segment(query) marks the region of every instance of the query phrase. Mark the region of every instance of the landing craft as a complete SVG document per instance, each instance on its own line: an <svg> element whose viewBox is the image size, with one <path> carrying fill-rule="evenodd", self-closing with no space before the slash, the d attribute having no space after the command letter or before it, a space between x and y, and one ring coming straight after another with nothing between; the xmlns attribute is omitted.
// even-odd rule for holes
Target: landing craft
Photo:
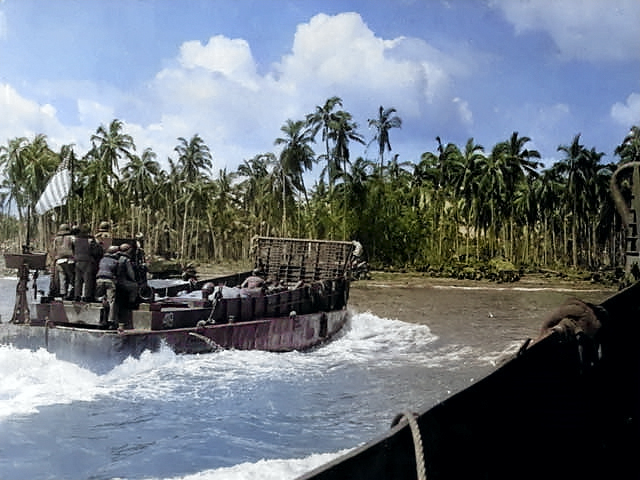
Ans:
<svg viewBox="0 0 640 480"><path fill-rule="evenodd" d="M31 253L5 254L6 267L19 269L15 308L11 321L0 325L0 343L33 350L43 348L62 359L86 365L97 359L119 362L129 356L138 356L145 350L157 351L163 343L178 353L206 353L221 349L254 349L278 352L309 349L328 341L338 333L348 320L347 302L349 294L351 257L353 246L351 242L265 237L255 237L254 270L226 276L159 287L145 283L134 305L122 310L116 329L110 329L105 321L108 307L100 301L87 302L66 300L47 296L37 289L36 280L39 271L45 270L46 254ZM258 288L240 288L244 281L257 273L264 281Z"/></svg>

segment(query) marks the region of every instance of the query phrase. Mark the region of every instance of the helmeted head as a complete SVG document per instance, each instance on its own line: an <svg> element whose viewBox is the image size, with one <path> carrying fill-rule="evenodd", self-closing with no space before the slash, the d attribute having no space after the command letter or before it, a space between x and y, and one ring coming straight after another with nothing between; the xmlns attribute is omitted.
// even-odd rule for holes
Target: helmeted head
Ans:
<svg viewBox="0 0 640 480"><path fill-rule="evenodd" d="M98 228L98 231L105 232L109 231L110 229L110 223L106 221L101 221Z"/></svg>
<svg viewBox="0 0 640 480"><path fill-rule="evenodd" d="M119 252L120 251L120 247L116 245L112 245L107 248L107 254L114 254Z"/></svg>
<svg viewBox="0 0 640 480"><path fill-rule="evenodd" d="M89 225L85 224L81 224L83 225L80 225L80 233L83 234L87 235L91 233L91 229L90 229Z"/></svg>
<svg viewBox="0 0 640 480"><path fill-rule="evenodd" d="M215 290L215 286L212 282L208 282L203 285L202 290L203 294L208 296L209 295Z"/></svg>
<svg viewBox="0 0 640 480"><path fill-rule="evenodd" d="M127 243L122 243L119 248L121 253L124 253L125 255L129 255L132 253L132 249L131 245Z"/></svg>
<svg viewBox="0 0 640 480"><path fill-rule="evenodd" d="M68 224L66 223L62 223L61 225L60 223L59 229L57 233L59 235L66 235L70 234L70 228Z"/></svg>

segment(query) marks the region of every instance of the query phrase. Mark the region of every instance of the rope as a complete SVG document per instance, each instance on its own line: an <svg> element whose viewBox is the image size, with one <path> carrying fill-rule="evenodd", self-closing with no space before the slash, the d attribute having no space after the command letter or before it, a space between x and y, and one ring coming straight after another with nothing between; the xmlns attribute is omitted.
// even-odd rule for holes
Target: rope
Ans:
<svg viewBox="0 0 640 480"><path fill-rule="evenodd" d="M207 344L211 350L212 351L217 351L223 348L214 341L203 335L193 332L189 332L189 335L199 339L200 340Z"/></svg>
<svg viewBox="0 0 640 480"><path fill-rule="evenodd" d="M423 446L421 437L420 428L416 420L417 414L406 411L397 415L392 422L391 427L398 425L402 421L407 421L409 425L412 435L414 446L416 460L417 480L427 480L425 467Z"/></svg>

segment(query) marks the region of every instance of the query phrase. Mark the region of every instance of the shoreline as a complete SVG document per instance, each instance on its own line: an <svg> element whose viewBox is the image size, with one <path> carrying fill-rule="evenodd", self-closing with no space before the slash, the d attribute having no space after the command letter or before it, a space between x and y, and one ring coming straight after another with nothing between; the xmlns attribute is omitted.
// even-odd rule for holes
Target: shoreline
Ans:
<svg viewBox="0 0 640 480"><path fill-rule="evenodd" d="M399 273L378 272L374 271L371 275L372 279L364 280L356 280L351 283L351 288L456 288L479 289L510 290L525 290L542 289L574 291L617 291L617 286L594 282L589 280L558 278L552 278L542 275L529 274L521 277L518 281L501 283L484 279L480 280L460 279L445 277L434 277L413 272Z"/></svg>

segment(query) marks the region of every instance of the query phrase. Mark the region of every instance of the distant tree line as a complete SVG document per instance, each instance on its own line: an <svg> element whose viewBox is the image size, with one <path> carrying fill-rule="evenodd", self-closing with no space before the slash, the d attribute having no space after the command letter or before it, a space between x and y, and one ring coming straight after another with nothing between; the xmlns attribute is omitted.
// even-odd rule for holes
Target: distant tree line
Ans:
<svg viewBox="0 0 640 480"><path fill-rule="evenodd" d="M50 148L45 135L13 139L0 147L0 166L4 176L0 198L0 240L24 243L29 219L30 239L36 249L45 249L60 222L85 223L95 228L101 220L111 221L116 236L132 237L140 231L145 235L148 252L170 254L184 261L222 262L247 258L252 235L305 237L325 239L360 240L373 267L408 268L441 272L455 265L478 265L500 258L518 268L562 269L566 268L593 269L621 264L625 236L609 192L609 179L618 164L640 159L640 128L636 125L615 149L618 162L603 163L603 152L583 146L580 134L557 148L563 159L543 169L540 152L527 148L531 139L516 132L488 150L471 138L462 146L437 139L437 149L411 161L401 161L391 147L393 130L403 125L395 109L379 107L376 116L367 121L375 135L367 141L340 98L333 96L301 120L287 120L274 144L281 153L266 152L244 160L234 172L223 168L213 175L211 150L198 133L189 138L178 138L173 157L168 158L168 171L162 168L153 149L137 152L134 140L118 119L99 127L90 139L92 148L79 159L72 144L55 151ZM40 216L28 214L60 164L73 166L73 191L67 204ZM375 146L377 158L350 157L350 148L354 143ZM305 178L314 178L313 186L305 185Z"/></svg>

